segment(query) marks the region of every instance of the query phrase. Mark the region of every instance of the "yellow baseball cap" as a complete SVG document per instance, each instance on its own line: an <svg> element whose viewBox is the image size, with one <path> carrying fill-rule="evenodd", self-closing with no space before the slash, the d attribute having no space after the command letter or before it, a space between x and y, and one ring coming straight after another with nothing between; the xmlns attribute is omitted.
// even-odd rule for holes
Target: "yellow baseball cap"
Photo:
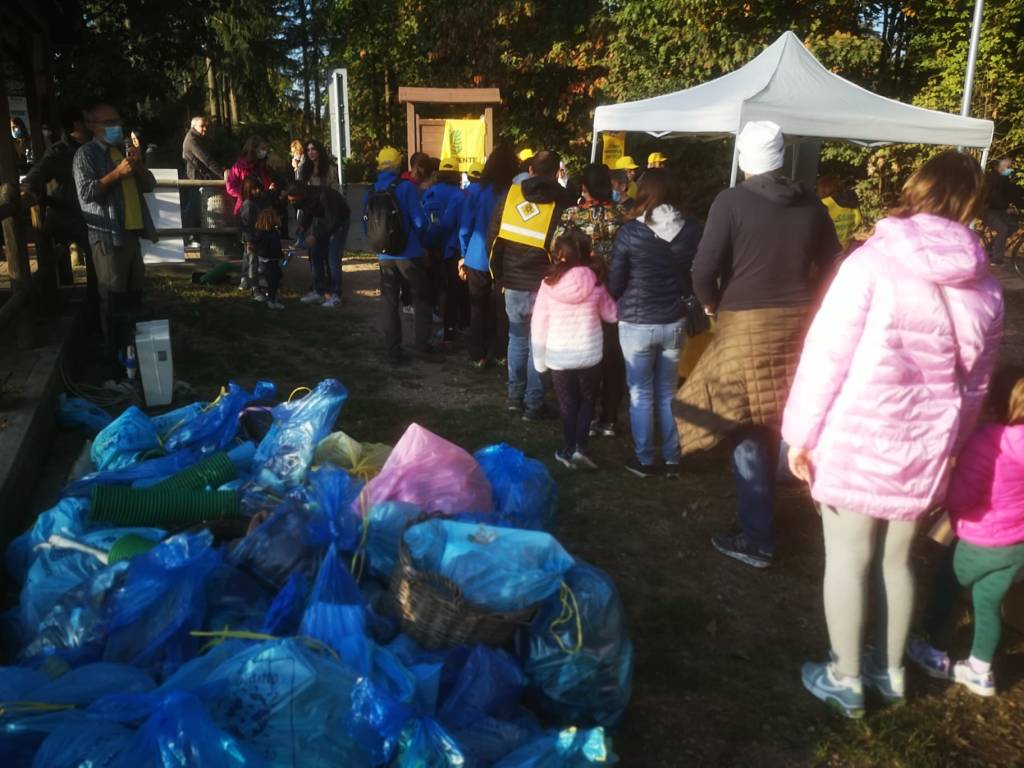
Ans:
<svg viewBox="0 0 1024 768"><path fill-rule="evenodd" d="M384 146L379 152L377 158L377 163L378 169L395 166L401 164L401 154L398 149L388 146Z"/></svg>
<svg viewBox="0 0 1024 768"><path fill-rule="evenodd" d="M616 162L615 169L618 170L629 170L636 169L639 167L635 162L631 156L624 155Z"/></svg>
<svg viewBox="0 0 1024 768"><path fill-rule="evenodd" d="M484 170L484 164L479 162L473 162L470 166L468 172L468 176L472 178L476 177L477 178L481 177Z"/></svg>
<svg viewBox="0 0 1024 768"><path fill-rule="evenodd" d="M647 162L648 166L652 165L655 163L663 163L667 162L666 156L660 152L652 152L648 157Z"/></svg>
<svg viewBox="0 0 1024 768"><path fill-rule="evenodd" d="M456 158L447 157L449 158L442 158L439 163L438 170L443 172L446 171L459 171L459 164Z"/></svg>
<svg viewBox="0 0 1024 768"><path fill-rule="evenodd" d="M535 154L533 150L529 148L525 148L518 153L518 158L520 162L524 162L532 158Z"/></svg>

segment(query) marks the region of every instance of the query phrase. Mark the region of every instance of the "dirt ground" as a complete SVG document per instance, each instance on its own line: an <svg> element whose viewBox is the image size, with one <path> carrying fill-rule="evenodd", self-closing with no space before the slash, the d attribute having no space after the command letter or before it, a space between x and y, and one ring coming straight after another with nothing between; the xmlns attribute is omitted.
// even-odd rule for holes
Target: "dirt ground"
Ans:
<svg viewBox="0 0 1024 768"><path fill-rule="evenodd" d="M592 452L602 471L585 475L564 470L551 457L559 440L556 422L525 423L504 413L504 371L470 369L464 348L451 348L442 364L416 363L396 368L386 364L376 323L378 300L376 262L363 258L346 262L344 307L333 310L297 303L308 279L302 261L289 265L283 311L273 312L247 298L233 286L193 286L188 277L194 266L151 268L147 304L154 316L171 318L176 378L190 382L199 396L212 398L230 378L248 386L260 378L276 382L280 394L332 375L346 384L350 395L338 425L361 440L394 442L413 420L473 450L502 440L544 461L559 482L563 500L555 533L569 551L611 573L625 600L637 651L632 704L614 742L623 766L1024 766L1024 641L1009 632L995 667L1002 694L987 701L910 671L908 705L888 712L874 705L865 721L856 724L838 719L802 690L798 672L802 661L823 659L828 649L821 602L822 546L817 517L803 490L782 488L778 502L779 554L776 566L760 573L714 553L708 538L731 524L735 500L726 453L721 450L685 461L680 480L635 479L621 468L630 448L628 437L596 440ZM1024 281L1006 279L1009 320L1004 357L1024 363L1024 343L1017 329L1024 320ZM924 540L915 557L922 592L937 550ZM970 643L964 616L954 650L962 654Z"/></svg>

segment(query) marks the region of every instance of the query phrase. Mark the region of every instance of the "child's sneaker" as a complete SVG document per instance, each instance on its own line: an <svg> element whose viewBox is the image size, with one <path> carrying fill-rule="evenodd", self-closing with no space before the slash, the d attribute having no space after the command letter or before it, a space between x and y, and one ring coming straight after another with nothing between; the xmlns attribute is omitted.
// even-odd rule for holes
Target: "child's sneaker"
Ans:
<svg viewBox="0 0 1024 768"><path fill-rule="evenodd" d="M275 301L268 301L266 306L270 309L275 310L282 310L285 308L283 304L279 302Z"/></svg>
<svg viewBox="0 0 1024 768"><path fill-rule="evenodd" d="M260 303L264 303L268 301L267 296L261 293L254 293L253 300Z"/></svg>
<svg viewBox="0 0 1024 768"><path fill-rule="evenodd" d="M996 689L991 669L983 674L975 671L968 660L955 662L952 668L952 678L955 682L964 686L973 693L982 697L992 697L996 695Z"/></svg>
<svg viewBox="0 0 1024 768"><path fill-rule="evenodd" d="M304 295L300 298L300 302L304 304L322 303L324 299L322 296L314 291L311 291Z"/></svg>
<svg viewBox="0 0 1024 768"><path fill-rule="evenodd" d="M911 661L927 675L936 679L949 680L951 676L951 663L947 654L935 648L921 637L912 637L908 643L907 652L907 658Z"/></svg>
<svg viewBox="0 0 1024 768"><path fill-rule="evenodd" d="M905 703L905 676L904 667L884 669L876 663L873 650L868 648L861 657L861 669L863 684L875 691L887 705L898 705Z"/></svg>
<svg viewBox="0 0 1024 768"><path fill-rule="evenodd" d="M571 457L571 461L574 466L579 469L592 470L597 470L598 466L587 456L582 452L577 450Z"/></svg>
<svg viewBox="0 0 1024 768"><path fill-rule="evenodd" d="M570 469L574 469L576 468L573 461L573 455L566 450L562 449L557 449L554 455L557 462Z"/></svg>
<svg viewBox="0 0 1024 768"><path fill-rule="evenodd" d="M864 717L864 697L862 680L858 678L847 678L839 676L832 663L804 663L801 672L802 683L809 692L845 717L852 719L859 719Z"/></svg>
<svg viewBox="0 0 1024 768"><path fill-rule="evenodd" d="M330 296L323 301L322 305L323 307L332 308L340 306L342 302L338 297L334 296Z"/></svg>

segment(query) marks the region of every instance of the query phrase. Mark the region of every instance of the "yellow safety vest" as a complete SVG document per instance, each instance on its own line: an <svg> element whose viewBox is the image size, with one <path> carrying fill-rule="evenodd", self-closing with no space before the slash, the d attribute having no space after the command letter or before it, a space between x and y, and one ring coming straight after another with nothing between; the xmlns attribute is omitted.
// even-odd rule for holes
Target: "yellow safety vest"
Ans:
<svg viewBox="0 0 1024 768"><path fill-rule="evenodd" d="M822 200L833 222L840 245L845 250L862 223L861 215L859 210L840 206L831 196Z"/></svg>
<svg viewBox="0 0 1024 768"><path fill-rule="evenodd" d="M498 237L508 241L541 249L545 248L555 211L555 203L535 203L525 199L520 185L514 184L509 190L503 210Z"/></svg>

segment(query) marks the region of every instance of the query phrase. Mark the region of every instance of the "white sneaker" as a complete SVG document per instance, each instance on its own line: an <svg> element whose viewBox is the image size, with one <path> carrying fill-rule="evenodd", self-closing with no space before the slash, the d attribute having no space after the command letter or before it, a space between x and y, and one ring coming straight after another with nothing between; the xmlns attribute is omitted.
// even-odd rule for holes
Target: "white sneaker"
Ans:
<svg viewBox="0 0 1024 768"><path fill-rule="evenodd" d="M267 308L275 310L283 310L285 306L281 303L276 301L267 301Z"/></svg>
<svg viewBox="0 0 1024 768"><path fill-rule="evenodd" d="M576 468L590 470L597 470L598 466L587 456L582 451L576 451L572 456L571 461Z"/></svg>
<svg viewBox="0 0 1024 768"><path fill-rule="evenodd" d="M996 695L996 688L992 671L981 673L974 671L968 659L954 663L951 675L954 682L964 686L973 693L982 697L992 697Z"/></svg>
<svg viewBox="0 0 1024 768"><path fill-rule="evenodd" d="M323 303L324 299L321 295L313 291L308 292L308 293L301 297L300 302L306 304Z"/></svg>
<svg viewBox="0 0 1024 768"><path fill-rule="evenodd" d="M336 307L342 304L341 300L335 296L330 296L323 301L322 306L330 308Z"/></svg>
<svg viewBox="0 0 1024 768"><path fill-rule="evenodd" d="M268 301L267 295L260 293L255 293L253 296L253 300L260 303L264 303Z"/></svg>

